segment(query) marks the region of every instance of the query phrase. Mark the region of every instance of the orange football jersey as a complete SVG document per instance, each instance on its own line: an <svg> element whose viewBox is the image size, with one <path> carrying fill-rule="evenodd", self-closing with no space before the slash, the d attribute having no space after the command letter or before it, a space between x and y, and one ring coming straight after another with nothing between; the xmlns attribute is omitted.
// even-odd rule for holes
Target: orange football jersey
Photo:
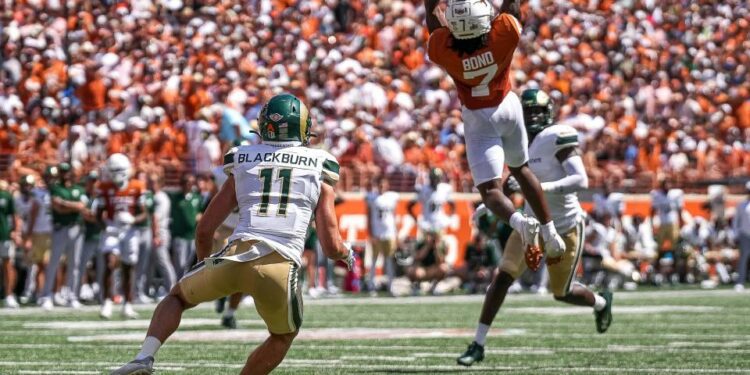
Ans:
<svg viewBox="0 0 750 375"><path fill-rule="evenodd" d="M509 76L512 57L519 42L521 29L517 20L509 14L503 13L493 20L489 34L487 46L469 55L461 55L450 47L455 40L447 27L438 28L430 35L428 45L428 56L432 62L443 67L453 79L457 88L459 98L464 106L470 109L476 109L492 107L499 105L511 88Z"/></svg>
<svg viewBox="0 0 750 375"><path fill-rule="evenodd" d="M134 215L136 214L140 199L146 193L146 187L144 182L136 179L131 179L125 189L120 190L116 185L111 182L107 181L100 182L97 187L97 196L102 205L102 209L106 212L108 218L114 218L116 213L126 211Z"/></svg>

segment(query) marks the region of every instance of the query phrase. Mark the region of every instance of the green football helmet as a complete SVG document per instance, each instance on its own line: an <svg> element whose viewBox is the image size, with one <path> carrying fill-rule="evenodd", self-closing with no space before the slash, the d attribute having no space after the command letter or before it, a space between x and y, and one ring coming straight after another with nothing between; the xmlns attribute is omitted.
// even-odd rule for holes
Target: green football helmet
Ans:
<svg viewBox="0 0 750 375"><path fill-rule="evenodd" d="M525 127L528 134L532 137L539 133L547 127L553 124L554 120L554 104L550 96L544 91L537 89L528 89L522 92L521 98Z"/></svg>
<svg viewBox="0 0 750 375"><path fill-rule="evenodd" d="M310 138L311 124L311 118L308 109L300 99L293 95L286 93L282 93L271 98L262 109L258 118L258 126L262 141L275 142L284 142L297 141L307 144Z"/></svg>

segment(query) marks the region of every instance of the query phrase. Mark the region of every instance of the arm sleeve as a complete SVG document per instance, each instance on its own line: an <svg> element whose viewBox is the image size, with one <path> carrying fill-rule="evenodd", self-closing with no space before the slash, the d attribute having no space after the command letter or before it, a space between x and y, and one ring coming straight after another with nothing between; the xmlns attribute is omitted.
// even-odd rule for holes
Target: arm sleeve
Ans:
<svg viewBox="0 0 750 375"><path fill-rule="evenodd" d="M228 176L232 174L233 174L235 155L239 148L235 147L231 149L224 155L223 162L223 169L224 173Z"/></svg>
<svg viewBox="0 0 750 375"><path fill-rule="evenodd" d="M329 153L323 163L323 166L321 175L322 181L332 186L335 186L339 179L339 171L340 167L336 159L331 155Z"/></svg>
<svg viewBox="0 0 750 375"><path fill-rule="evenodd" d="M555 181L545 182L541 184L544 192L551 192L561 194L566 194L576 192L588 188L588 180L583 161L581 157L577 155L574 155L564 160L562 163L563 168L567 175L561 179Z"/></svg>

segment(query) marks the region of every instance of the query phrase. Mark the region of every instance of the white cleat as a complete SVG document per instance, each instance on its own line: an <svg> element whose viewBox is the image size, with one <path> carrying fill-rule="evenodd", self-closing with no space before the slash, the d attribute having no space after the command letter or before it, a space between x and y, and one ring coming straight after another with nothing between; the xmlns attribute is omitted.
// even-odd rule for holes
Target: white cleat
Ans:
<svg viewBox="0 0 750 375"><path fill-rule="evenodd" d="M79 309L83 306L82 305L77 299L71 299L70 301L69 299L67 306L73 309Z"/></svg>
<svg viewBox="0 0 750 375"><path fill-rule="evenodd" d="M742 284L735 284L734 288L735 292L743 292L745 289L744 285Z"/></svg>
<svg viewBox="0 0 750 375"><path fill-rule="evenodd" d="M139 315L138 314L133 308L131 304L126 302L123 306L122 314L123 318L128 319L137 319Z"/></svg>
<svg viewBox="0 0 750 375"><path fill-rule="evenodd" d="M8 308L14 309L18 309L20 306L16 299L14 295L11 294L6 296L5 301L5 307Z"/></svg>
<svg viewBox="0 0 750 375"><path fill-rule="evenodd" d="M66 300L63 296L62 293L55 293L53 296L53 301L54 305L59 306L65 306L67 305L67 301Z"/></svg>
<svg viewBox="0 0 750 375"><path fill-rule="evenodd" d="M153 366L154 358L150 356L140 360L134 360L124 365L118 369L111 372L110 375L146 375L154 373Z"/></svg>
<svg viewBox="0 0 750 375"><path fill-rule="evenodd" d="M524 246L531 245L535 245L540 229L540 224L538 220L532 217L527 216L522 229L519 233L521 236L522 242Z"/></svg>
<svg viewBox="0 0 750 375"><path fill-rule="evenodd" d="M40 303L39 303L41 308L46 311L51 311L54 307L54 306L53 302L50 297L42 297L44 298L40 299Z"/></svg>
<svg viewBox="0 0 750 375"><path fill-rule="evenodd" d="M101 318L106 319L110 319L112 315L112 304L113 304L112 300L108 299L106 299L102 305L102 307L99 314Z"/></svg>

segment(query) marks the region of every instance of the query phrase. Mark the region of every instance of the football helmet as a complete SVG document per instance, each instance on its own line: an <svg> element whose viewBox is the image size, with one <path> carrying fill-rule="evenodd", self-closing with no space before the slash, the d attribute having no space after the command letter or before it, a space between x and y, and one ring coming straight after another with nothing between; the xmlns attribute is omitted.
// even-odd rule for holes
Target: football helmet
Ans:
<svg viewBox="0 0 750 375"><path fill-rule="evenodd" d="M429 177L430 185L434 187L438 185L439 183L443 181L444 175L444 173L442 169L435 167L430 169L429 173Z"/></svg>
<svg viewBox="0 0 750 375"><path fill-rule="evenodd" d="M127 156L121 153L117 153L112 155L107 159L105 167L111 181L119 187L124 187L130 178L132 170L131 163Z"/></svg>
<svg viewBox="0 0 750 375"><path fill-rule="evenodd" d="M547 127L552 125L554 120L554 104L552 98L544 91L537 89L528 89L523 91L521 98L525 127L529 136L533 137Z"/></svg>
<svg viewBox="0 0 750 375"><path fill-rule="evenodd" d="M265 105L260 112L258 119L258 126L261 137L264 142L284 142L297 141L307 145L310 136L311 126L311 118L308 109L302 101L294 95L287 93L282 93L271 98Z"/></svg>
<svg viewBox="0 0 750 375"><path fill-rule="evenodd" d="M494 14L494 9L491 3L487 0L449 0L447 6L445 17L452 35L457 39L471 39L482 36L490 31L492 21Z"/></svg>

